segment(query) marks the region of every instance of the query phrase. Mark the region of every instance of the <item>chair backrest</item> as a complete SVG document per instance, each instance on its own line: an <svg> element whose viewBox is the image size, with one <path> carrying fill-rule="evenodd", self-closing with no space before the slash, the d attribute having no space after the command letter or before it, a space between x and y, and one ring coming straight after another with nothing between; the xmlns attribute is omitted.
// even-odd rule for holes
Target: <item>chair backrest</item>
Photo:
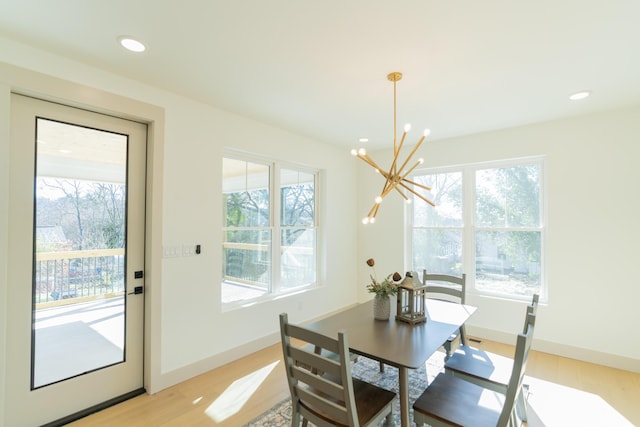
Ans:
<svg viewBox="0 0 640 427"><path fill-rule="evenodd" d="M528 357L532 342L535 324L535 315L528 313L526 331L518 335L517 340L513 366L511 376L507 388L504 405L497 426L507 426L514 411L518 395L521 391L523 380L525 373Z"/></svg>
<svg viewBox="0 0 640 427"><path fill-rule="evenodd" d="M463 304L465 303L466 287L466 274L462 274L462 276L458 276L443 274L429 274L425 269L423 272L423 283L426 287L426 293L429 298L443 299ZM450 296L448 298L443 296Z"/></svg>
<svg viewBox="0 0 640 427"><path fill-rule="evenodd" d="M537 313L539 298L539 294L534 294L532 298L532 302L527 308L527 316L526 314L523 330L523 334L527 332L528 325L533 321L534 323Z"/></svg>
<svg viewBox="0 0 640 427"><path fill-rule="evenodd" d="M346 332L339 332L337 340L302 327L288 323L288 315L284 313L280 315L281 338L285 365L292 399L293 411L318 426L327 426L338 425L357 426L358 422L349 355L349 350ZM338 354L338 359L325 356L330 353ZM296 340L296 344L292 344L292 338Z"/></svg>

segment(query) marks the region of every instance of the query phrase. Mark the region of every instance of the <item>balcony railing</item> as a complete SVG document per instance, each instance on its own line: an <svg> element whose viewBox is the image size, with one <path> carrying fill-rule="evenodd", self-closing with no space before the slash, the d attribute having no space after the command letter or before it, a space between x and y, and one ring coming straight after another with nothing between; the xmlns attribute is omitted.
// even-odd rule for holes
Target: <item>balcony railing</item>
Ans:
<svg viewBox="0 0 640 427"><path fill-rule="evenodd" d="M260 244L229 242L223 242L223 280L227 282L244 285L253 288L268 291L271 279L271 246L267 244ZM308 283L313 283L315 279L315 264L314 251L312 247L294 246L286 246L282 248L280 271L280 279L283 287L293 287Z"/></svg>
<svg viewBox="0 0 640 427"><path fill-rule="evenodd" d="M34 302L38 304L75 298L94 297L110 294L118 294L124 292L124 277L125 265L124 258L125 252L123 247L119 249L108 249L77 251L48 252L36 253L35 258L34 291Z"/></svg>

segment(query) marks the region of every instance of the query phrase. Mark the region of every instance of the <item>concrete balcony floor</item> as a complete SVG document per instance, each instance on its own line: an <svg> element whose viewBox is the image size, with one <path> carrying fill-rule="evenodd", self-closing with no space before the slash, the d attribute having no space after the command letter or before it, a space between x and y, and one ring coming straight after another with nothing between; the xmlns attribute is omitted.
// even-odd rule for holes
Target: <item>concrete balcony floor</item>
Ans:
<svg viewBox="0 0 640 427"><path fill-rule="evenodd" d="M65 300L68 304L40 308L35 311L34 368L33 388L37 388L122 362L124 358L125 317L124 312L124 295L99 298L90 301L74 302L74 299ZM262 295L264 291L250 287L226 283L222 283L222 302L238 301L255 298Z"/></svg>

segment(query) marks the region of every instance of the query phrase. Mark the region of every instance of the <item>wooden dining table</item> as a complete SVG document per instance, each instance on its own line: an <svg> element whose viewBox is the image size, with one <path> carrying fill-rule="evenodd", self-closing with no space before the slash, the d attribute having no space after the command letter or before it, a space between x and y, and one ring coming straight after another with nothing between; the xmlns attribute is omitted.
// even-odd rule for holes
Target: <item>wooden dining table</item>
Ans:
<svg viewBox="0 0 640 427"><path fill-rule="evenodd" d="M410 410L408 376L408 370L420 368L469 317L475 312L476 308L472 306L431 299L426 300L427 321L414 325L394 319L393 313L389 320L376 320L373 316L373 301L360 304L308 325L308 328L329 336L336 336L339 330L347 332L350 350L355 353L398 368L401 427L410 427Z"/></svg>

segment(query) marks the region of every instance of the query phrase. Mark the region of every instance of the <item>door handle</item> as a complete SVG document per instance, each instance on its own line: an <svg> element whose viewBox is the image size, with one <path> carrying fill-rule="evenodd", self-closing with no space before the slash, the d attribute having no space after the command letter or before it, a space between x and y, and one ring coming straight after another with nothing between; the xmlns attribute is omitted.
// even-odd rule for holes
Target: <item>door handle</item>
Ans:
<svg viewBox="0 0 640 427"><path fill-rule="evenodd" d="M128 295L141 294L143 293L143 286L136 286L133 292L128 293Z"/></svg>

